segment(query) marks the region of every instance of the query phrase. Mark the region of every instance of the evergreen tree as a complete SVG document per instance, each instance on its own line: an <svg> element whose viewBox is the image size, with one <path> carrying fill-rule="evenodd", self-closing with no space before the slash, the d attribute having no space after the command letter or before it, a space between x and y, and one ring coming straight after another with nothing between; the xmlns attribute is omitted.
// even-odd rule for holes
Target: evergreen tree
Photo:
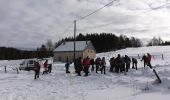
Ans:
<svg viewBox="0 0 170 100"><path fill-rule="evenodd" d="M76 41L91 41L95 48L97 52L104 52L120 49L128 47L138 47L142 46L142 44L140 40L135 38L136 37L128 38L127 36L123 35L117 36L111 33L103 33L97 34L99 33L93 33L84 35L81 33L76 37ZM72 41L75 39L72 37L66 37L66 38L61 40L56 43L56 47L60 45L63 41Z"/></svg>

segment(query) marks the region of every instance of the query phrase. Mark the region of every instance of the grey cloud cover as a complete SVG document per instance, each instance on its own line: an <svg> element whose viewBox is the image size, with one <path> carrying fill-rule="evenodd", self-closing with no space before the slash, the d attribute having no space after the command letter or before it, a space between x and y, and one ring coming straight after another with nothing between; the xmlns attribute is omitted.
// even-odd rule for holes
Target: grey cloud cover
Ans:
<svg viewBox="0 0 170 100"><path fill-rule="evenodd" d="M62 34L67 27L72 23L74 19L80 18L103 6L113 0L0 0L0 46L5 46L28 47L37 47L46 42L47 39L52 39L54 42L63 37L73 35L73 26L66 34ZM170 32L170 11L169 6L170 8L170 0L117 0L107 7L83 20L77 22L77 29L78 27L77 33L100 32L110 32L118 34L124 34L130 36L135 36L141 38L150 38L154 36L161 36L162 38L167 40L170 39L169 30Z"/></svg>

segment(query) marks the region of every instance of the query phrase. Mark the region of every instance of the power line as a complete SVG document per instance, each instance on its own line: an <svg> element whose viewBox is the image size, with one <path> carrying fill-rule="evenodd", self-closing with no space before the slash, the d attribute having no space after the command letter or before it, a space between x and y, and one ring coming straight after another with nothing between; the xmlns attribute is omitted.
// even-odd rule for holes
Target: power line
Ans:
<svg viewBox="0 0 170 100"><path fill-rule="evenodd" d="M100 28L108 26L114 24L114 20L113 22L109 22L109 23L102 24L95 26L89 27L85 27L89 29L90 27L90 29L95 28ZM149 6L151 9L146 12L146 11L140 13L144 13L144 14L149 12L152 11L159 9L160 9L164 6L166 5L162 5L154 8L152 8ZM170 4L170 3L166 3L169 4ZM113 2L113 1L112 0L112 2ZM111 3L111 2L110 1L110 3ZM108 5L108 4L107 3L107 5Z"/></svg>
<svg viewBox="0 0 170 100"><path fill-rule="evenodd" d="M118 0L114 0L110 2L103 6L104 7L99 8L92 12L76 20L77 21L82 20L92 15L106 7L116 1ZM108 23L96 26L97 27L88 27L91 28L103 27L113 24L113 22L109 22L111 23ZM148 6L152 9L150 11L156 10L164 6L166 5L163 5L153 8L149 5ZM62 34L66 34L66 32L70 29L73 24L73 21L68 27ZM170 3L165 3L168 4ZM144 13L146 13L145 11Z"/></svg>
<svg viewBox="0 0 170 100"><path fill-rule="evenodd" d="M80 18L75 21L79 21L84 19L96 13L114 2L118 0L114 0L110 2L103 6L104 6L93 11L94 11L84 16L79 18ZM98 27L105 27L109 25L111 25L114 24L114 22L109 22L110 23L102 24L102 25L94 26L94 27L87 27L87 28L98 28ZM153 8L150 5L148 5L151 9L149 11L153 11L161 8L166 5L163 5ZM62 33L65 34L70 28L72 26L73 23ZM169 3L166 3L166 4L169 4ZM146 13L146 12L143 12L143 13ZM147 11L147 12L149 12Z"/></svg>
<svg viewBox="0 0 170 100"><path fill-rule="evenodd" d="M108 3L102 7L97 9L90 13L82 17L81 17L75 21L79 21L84 19L96 13L104 8L108 6L114 2L118 0L114 0ZM101 27L99 28L103 27L107 27L106 26L114 24L114 22L110 22L105 24L95 26L93 27L85 27L88 28L96 28ZM151 8L150 9L149 11L153 11L159 9L160 9L165 6L165 5L170 4L170 3L166 3L166 4L156 7L152 7L149 5L147 5ZM64 36L69 30L72 26L73 25L73 21L66 29L62 34ZM146 13L145 11L144 13ZM147 12L148 12L148 11L147 10Z"/></svg>
<svg viewBox="0 0 170 100"><path fill-rule="evenodd" d="M89 16L94 14L107 6L111 4L115 1L116 1L118 0L114 0L108 3L102 7L98 9L97 9L94 11L78 19L77 20L77 21L82 20L88 17Z"/></svg>
<svg viewBox="0 0 170 100"><path fill-rule="evenodd" d="M64 36L69 30L72 26L73 24L73 22L71 22L71 24L61 33L62 35L62 39ZM60 35L56 35L59 37L58 40L61 40L61 36Z"/></svg>
<svg viewBox="0 0 170 100"><path fill-rule="evenodd" d="M97 9L94 11L76 20L77 21L82 20L95 13L99 11L109 5L115 1L116 1L118 0L114 0L108 3L102 7L98 9ZM65 28L67 29L62 33L63 35L67 33L66 32L70 29L73 24L73 22L67 27L69 28Z"/></svg>
<svg viewBox="0 0 170 100"><path fill-rule="evenodd" d="M73 21L66 29L62 34L63 35L65 35L68 30L70 29L73 24Z"/></svg>
<svg viewBox="0 0 170 100"><path fill-rule="evenodd" d="M99 28L106 27L106 26L114 24L114 20L113 22L111 22L103 24L97 25L98 26L86 27L87 28L91 28L89 29L94 28Z"/></svg>

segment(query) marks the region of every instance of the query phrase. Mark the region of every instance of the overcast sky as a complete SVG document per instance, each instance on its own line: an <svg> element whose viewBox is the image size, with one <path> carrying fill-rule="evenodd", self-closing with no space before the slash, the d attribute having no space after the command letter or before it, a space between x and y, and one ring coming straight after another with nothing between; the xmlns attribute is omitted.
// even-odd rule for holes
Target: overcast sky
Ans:
<svg viewBox="0 0 170 100"><path fill-rule="evenodd" d="M49 39L56 41L64 37L73 35L73 20L78 19L92 12L97 9L102 7L113 0L0 0L0 46L8 46L29 48L33 48L38 47ZM77 22L77 33L84 33L82 34L97 32L99 33L104 32L110 32L118 35L123 34L129 36L134 36L140 38L151 38L154 36L161 36L165 40L170 40L170 0L117 0L98 12L84 19ZM71 25L72 25L70 29L65 33L62 33Z"/></svg>

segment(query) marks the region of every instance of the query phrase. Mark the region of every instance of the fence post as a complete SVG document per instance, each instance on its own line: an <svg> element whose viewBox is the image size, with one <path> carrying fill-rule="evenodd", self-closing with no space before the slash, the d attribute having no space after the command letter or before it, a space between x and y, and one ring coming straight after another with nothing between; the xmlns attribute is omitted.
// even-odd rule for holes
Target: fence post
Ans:
<svg viewBox="0 0 170 100"><path fill-rule="evenodd" d="M5 68L5 73L7 73L6 66L4 66Z"/></svg>
<svg viewBox="0 0 170 100"><path fill-rule="evenodd" d="M153 54L152 56L155 61L155 58Z"/></svg>
<svg viewBox="0 0 170 100"><path fill-rule="evenodd" d="M18 68L16 68L17 72L18 75L19 73Z"/></svg>
<svg viewBox="0 0 170 100"><path fill-rule="evenodd" d="M162 53L162 60L164 60L164 57Z"/></svg>
<svg viewBox="0 0 170 100"><path fill-rule="evenodd" d="M138 55L139 60L140 58L139 53Z"/></svg>

